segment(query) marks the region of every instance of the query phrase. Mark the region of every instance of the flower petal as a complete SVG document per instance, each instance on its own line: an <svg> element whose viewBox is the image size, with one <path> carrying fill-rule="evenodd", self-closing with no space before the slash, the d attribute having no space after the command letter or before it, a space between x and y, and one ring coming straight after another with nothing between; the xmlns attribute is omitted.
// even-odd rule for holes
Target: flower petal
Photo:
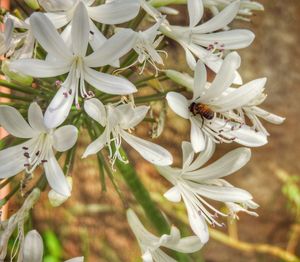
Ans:
<svg viewBox="0 0 300 262"><path fill-rule="evenodd" d="M193 253L200 250L203 246L203 244L197 236L189 236L191 237L186 237L182 238L177 242L169 244L170 243L165 244L164 246L173 250L183 253Z"/></svg>
<svg viewBox="0 0 300 262"><path fill-rule="evenodd" d="M182 169L184 170L189 167L194 158L194 150L190 142L183 141L182 144L182 150L183 156L182 160L183 164L183 168Z"/></svg>
<svg viewBox="0 0 300 262"><path fill-rule="evenodd" d="M114 62L127 53L132 49L136 41L137 36L133 30L129 29L122 29L106 41L96 50L93 53L83 59L85 63L88 67L97 67L104 66L110 64Z"/></svg>
<svg viewBox="0 0 300 262"><path fill-rule="evenodd" d="M44 122L43 113L39 105L35 102L31 103L29 108L28 111L28 121L30 125L33 129L38 131L41 132L47 132L47 128L45 127Z"/></svg>
<svg viewBox="0 0 300 262"><path fill-rule="evenodd" d="M112 24L113 25L118 24L129 21L130 20L137 16L138 13L140 9L140 5L139 1L133 0L117 0L104 4L93 7L89 7L88 10L90 17L94 20L100 23L108 24Z"/></svg>
<svg viewBox="0 0 300 262"><path fill-rule="evenodd" d="M205 91L205 87L207 80L207 73L206 68L202 61L200 59L197 63L195 70L194 78L193 93L193 98L192 100L194 101L200 98Z"/></svg>
<svg viewBox="0 0 300 262"><path fill-rule="evenodd" d="M14 108L9 106L4 105L0 105L0 124L7 132L16 137L21 138L31 138L39 134L39 132L35 130L29 125L18 111Z"/></svg>
<svg viewBox="0 0 300 262"><path fill-rule="evenodd" d="M165 193L164 192L164 197L168 200L172 202L173 202L177 203L181 201L181 194L180 192L176 186L174 186Z"/></svg>
<svg viewBox="0 0 300 262"><path fill-rule="evenodd" d="M189 16L190 26L191 28L196 26L200 21L203 15L204 9L202 0L188 0L187 2L188 6L188 10Z"/></svg>
<svg viewBox="0 0 300 262"><path fill-rule="evenodd" d="M196 153L203 151L205 148L205 139L204 134L198 124L194 119L195 118L191 118L191 131L190 133L191 141L193 148Z"/></svg>
<svg viewBox="0 0 300 262"><path fill-rule="evenodd" d="M23 245L24 245L22 249L23 253L23 257L22 262L31 262L33 261L38 262L42 262L43 256L43 252L44 250L42 237L40 235L36 230L32 230L26 234Z"/></svg>
<svg viewBox="0 0 300 262"><path fill-rule="evenodd" d="M83 154L82 158L85 158L89 156L97 153L106 145L107 141L107 131L105 128L105 130L98 138L88 145L88 146Z"/></svg>
<svg viewBox="0 0 300 262"><path fill-rule="evenodd" d="M287 118L281 117L279 116L271 113L258 107L252 107L248 110L256 115L271 123L276 124L282 124L285 120Z"/></svg>
<svg viewBox="0 0 300 262"><path fill-rule="evenodd" d="M133 136L122 130L120 134L128 144L134 148L137 152L139 152L142 157L151 163L160 166L164 166L171 165L173 161L173 157L172 156L167 150L160 146L153 143L137 137Z"/></svg>
<svg viewBox="0 0 300 262"><path fill-rule="evenodd" d="M59 152L63 152L68 150L74 146L77 140L78 136L78 130L75 126L71 125L66 125L55 130L53 136L53 147Z"/></svg>
<svg viewBox="0 0 300 262"><path fill-rule="evenodd" d="M84 257L75 257L77 258L73 258L66 261L64 262L84 262Z"/></svg>
<svg viewBox="0 0 300 262"><path fill-rule="evenodd" d="M69 61L71 59L72 55L71 51L67 47L59 34L47 16L42 13L34 13L30 18L30 22L32 30L34 35L37 40L47 52L56 57L64 59Z"/></svg>
<svg viewBox="0 0 300 262"><path fill-rule="evenodd" d="M87 114L93 119L97 122L101 124L103 126L105 126L107 120L106 117L106 111L105 107L100 100L99 100L95 98L91 98L93 99L85 100L84 105L84 109Z"/></svg>
<svg viewBox="0 0 300 262"><path fill-rule="evenodd" d="M166 97L168 104L173 111L178 115L186 119L189 119L190 117L190 113L188 109L189 107L189 101L182 95L178 93L174 92L169 92Z"/></svg>
<svg viewBox="0 0 300 262"><path fill-rule="evenodd" d="M52 149L50 149L48 153L47 161L43 164L48 183L49 183L50 187L59 194L60 194L67 197L71 195L71 190L66 178L53 153Z"/></svg>
<svg viewBox="0 0 300 262"><path fill-rule="evenodd" d="M49 19L53 24L56 29L60 28L68 24L72 18L73 17L69 15L68 16L66 12L47 12L49 13L44 13ZM50 2L48 0L46 1Z"/></svg>
<svg viewBox="0 0 300 262"><path fill-rule="evenodd" d="M90 26L89 25L89 17L84 3L80 1L77 6L74 13L71 25L72 26L71 30L72 40L73 53L77 55L85 56L87 50L89 39Z"/></svg>
<svg viewBox="0 0 300 262"><path fill-rule="evenodd" d="M120 77L115 76L108 74L99 72L95 70L85 67L84 70L84 77L86 81L97 89L101 91L109 94L124 95L131 94L137 91L136 87L129 81L127 79Z"/></svg>
<svg viewBox="0 0 300 262"><path fill-rule="evenodd" d="M240 1L235 1L226 7L218 14L206 22L192 29L193 34L194 33L206 33L215 31L221 29L225 27L235 18L237 13L238 13L240 4Z"/></svg>

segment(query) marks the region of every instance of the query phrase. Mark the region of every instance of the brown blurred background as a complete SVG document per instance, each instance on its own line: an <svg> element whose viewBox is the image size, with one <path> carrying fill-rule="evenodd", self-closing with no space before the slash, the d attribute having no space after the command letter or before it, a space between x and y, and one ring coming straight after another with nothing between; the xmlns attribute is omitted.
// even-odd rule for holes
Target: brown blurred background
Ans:
<svg viewBox="0 0 300 262"><path fill-rule="evenodd" d="M257 12L250 23L237 21L231 27L238 28L248 28L255 32L256 38L251 47L240 51L242 58L241 73L245 82L261 77L267 76L268 80L266 91L269 95L264 105L264 109L286 117L286 121L281 127L265 123L271 135L268 145L252 150L253 156L250 163L244 168L228 179L235 185L244 188L252 193L256 202L260 205L258 218L240 214L240 221L236 224L231 224L221 231L230 234L234 239L238 233L239 240L254 244L263 243L284 249L288 246L290 250L300 256L300 246L294 238L300 231L293 225L300 221L292 211L295 209L284 194L285 180L292 176L299 176L300 168L299 122L300 108L300 94L299 90L300 76L299 72L300 68L300 0L294 0L276 1L266 0L259 1L265 6L265 12ZM136 242L127 225L122 203L107 178L108 189L106 193L101 193L101 186L95 158L91 157L81 162L78 156L73 174L74 186L72 198L60 208L52 208L46 199L39 203L33 214L33 221L40 233L51 229L57 235L64 249L64 257L68 258L84 254L89 262L101 261L112 262L129 262L140 261L140 253ZM229 246L212 238L202 251L202 255L206 261L217 262L235 261L239 262L266 261L283 261L273 256L259 252L245 252ZM179 166L181 154L180 141L188 139L188 123L177 117L169 110L168 115L168 124L161 138L157 141L170 150L175 157L175 164ZM163 204L172 207L170 203L160 197L169 185L157 174L154 168L143 160L132 149L127 149L136 167L139 175L154 198ZM186 67L182 51L175 45L167 61L168 65L180 70ZM120 176L115 174L116 181L128 201L134 203L133 199ZM237 145L222 145L218 148L216 156L220 156ZM141 127L136 130L141 135L147 135L147 130ZM81 154L88 141L81 141ZM198 261L198 255L194 255L192 261ZM290 228L296 228L293 232Z"/></svg>

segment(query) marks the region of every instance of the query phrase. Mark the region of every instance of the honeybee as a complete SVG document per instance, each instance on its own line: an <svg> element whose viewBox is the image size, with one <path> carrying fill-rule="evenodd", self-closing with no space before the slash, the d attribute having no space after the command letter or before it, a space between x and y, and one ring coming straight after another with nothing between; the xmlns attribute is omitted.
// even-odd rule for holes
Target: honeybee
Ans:
<svg viewBox="0 0 300 262"><path fill-rule="evenodd" d="M213 119L215 114L208 106L204 104L198 103L193 102L189 107L190 112L195 116L198 115L202 116L200 117L209 120Z"/></svg>

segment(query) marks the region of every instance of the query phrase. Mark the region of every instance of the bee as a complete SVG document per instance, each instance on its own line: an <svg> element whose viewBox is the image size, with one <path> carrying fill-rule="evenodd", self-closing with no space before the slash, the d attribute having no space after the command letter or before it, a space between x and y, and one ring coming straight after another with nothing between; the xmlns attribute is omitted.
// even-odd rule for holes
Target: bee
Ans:
<svg viewBox="0 0 300 262"><path fill-rule="evenodd" d="M193 102L189 107L190 112L195 116L200 114L201 118L209 120L213 119L215 114L208 106L204 104L198 103Z"/></svg>

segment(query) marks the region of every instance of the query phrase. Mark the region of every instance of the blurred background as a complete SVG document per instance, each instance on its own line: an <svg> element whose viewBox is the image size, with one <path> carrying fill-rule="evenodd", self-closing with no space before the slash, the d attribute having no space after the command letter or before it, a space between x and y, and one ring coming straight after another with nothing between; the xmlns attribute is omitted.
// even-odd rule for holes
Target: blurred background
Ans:
<svg viewBox="0 0 300 262"><path fill-rule="evenodd" d="M252 18L251 22L234 21L232 28L250 28L256 35L256 39L250 47L239 52L242 58L241 74L245 82L265 76L269 79L265 90L268 96L263 108L269 111L287 118L283 125L277 126L264 123L270 133L269 143L261 148L253 149L251 162L240 171L228 178L230 182L251 192L255 200L260 205L258 218L240 214L240 220L236 222L228 221L226 228L214 228L210 242L203 248L201 253L193 255L191 261L209 261L214 262L239 261L292 261L292 254L300 256L300 145L299 141L300 137L300 93L299 89L300 77L300 0L273 1L269 0L259 0L265 6L265 12L257 12ZM32 223L43 236L46 248L46 262L53 262L83 254L88 262L129 262L140 261L140 253L137 243L128 226L125 217L124 207L110 179L107 177L107 192L101 192L101 186L96 159L91 157L81 162L79 157L88 142L88 139L80 141L78 154L72 174L74 183L72 197L60 208L51 207L45 194L32 213ZM189 227L185 225L186 216L182 204L173 205L161 196L169 186L163 178L159 176L155 169L128 147L127 150L140 178L171 221L183 229L184 234L191 234ZM180 141L189 139L189 129L188 122L178 118L171 112L167 112L168 121L162 136L154 141L168 148L175 157L175 165L180 165L181 153ZM171 69L184 70L186 66L182 51L178 46L171 44L172 49L166 62ZM114 182L130 205L134 206L135 202L120 174L114 174ZM218 147L215 157L216 158L238 146L232 144ZM145 124L137 128L136 132L143 137L148 135L149 125ZM18 207L18 202L10 204L10 212ZM182 14L176 22L185 22ZM180 221L175 217L183 217ZM150 230L151 225L147 224Z"/></svg>

